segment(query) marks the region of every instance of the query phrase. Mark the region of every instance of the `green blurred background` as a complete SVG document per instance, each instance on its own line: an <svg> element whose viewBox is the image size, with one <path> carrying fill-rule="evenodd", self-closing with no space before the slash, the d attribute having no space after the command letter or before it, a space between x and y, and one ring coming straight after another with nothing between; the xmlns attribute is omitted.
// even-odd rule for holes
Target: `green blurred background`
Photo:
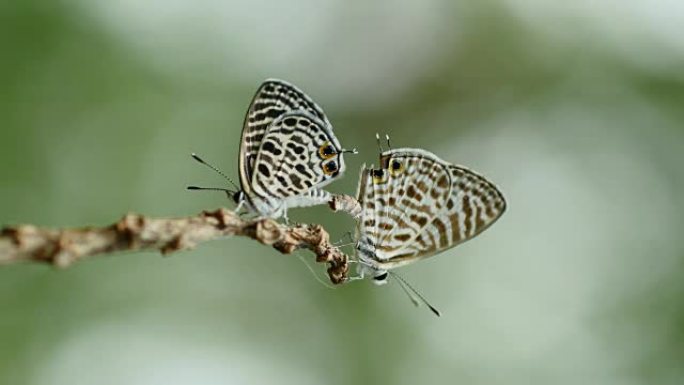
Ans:
<svg viewBox="0 0 684 385"><path fill-rule="evenodd" d="M217 241L165 259L154 253L126 254L79 263L64 272L36 264L0 267L0 384L352 384L374 383L553 384L680 384L684 382L684 264L682 191L684 187L684 2L602 1L547 2L539 0L450 1L446 0L354 2L339 0L276 1L164 0L15 0L0 4L0 222L59 226L106 225L130 210L156 216L183 216L229 204L223 196L185 192L186 184L220 185L224 181L189 159L193 150L237 177L237 152L243 113L261 80L274 76L297 84L323 106L345 147L358 147L362 154L348 158L348 174L329 190L353 194L360 164L378 162L374 133L391 133L394 146L425 147L447 160L474 168L502 186L510 209L495 226L471 242L401 272L443 312L441 319L413 306L395 284L377 288L365 281L330 289L317 282L301 261L244 239ZM339 239L355 225L347 216L317 208L291 210L293 220L321 222Z"/></svg>

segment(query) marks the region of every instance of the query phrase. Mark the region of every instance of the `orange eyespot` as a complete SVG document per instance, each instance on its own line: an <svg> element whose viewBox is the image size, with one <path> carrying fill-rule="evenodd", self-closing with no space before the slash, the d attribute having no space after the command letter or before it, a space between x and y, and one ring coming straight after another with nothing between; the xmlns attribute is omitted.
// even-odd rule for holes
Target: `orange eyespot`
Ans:
<svg viewBox="0 0 684 385"><path fill-rule="evenodd" d="M385 182L386 180L386 175L384 170L382 169L375 169L372 172L373 183L378 184Z"/></svg>
<svg viewBox="0 0 684 385"><path fill-rule="evenodd" d="M398 160L392 160L389 165L389 170L392 176L397 176L401 174L405 169L404 164Z"/></svg>
<svg viewBox="0 0 684 385"><path fill-rule="evenodd" d="M335 149L331 144L330 142L325 142L324 144L319 147L319 154L322 159L329 159L335 156L337 153Z"/></svg>
<svg viewBox="0 0 684 385"><path fill-rule="evenodd" d="M340 169L335 161L331 161L323 165L323 170L326 175L331 175L335 173Z"/></svg>

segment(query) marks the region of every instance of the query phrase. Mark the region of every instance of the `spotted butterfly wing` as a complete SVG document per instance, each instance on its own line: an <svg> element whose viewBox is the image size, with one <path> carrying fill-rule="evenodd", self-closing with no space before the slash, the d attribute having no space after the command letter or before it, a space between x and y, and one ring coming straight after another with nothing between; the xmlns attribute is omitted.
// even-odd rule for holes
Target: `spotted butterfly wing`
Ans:
<svg viewBox="0 0 684 385"><path fill-rule="evenodd" d="M362 275L369 270L377 276L386 275L386 271L430 256L453 247L478 235L496 221L505 210L506 204L503 196L496 186L483 177L463 167L453 165L424 150L404 148L387 151L381 154L380 169L363 169L358 195L362 210L358 226L358 254L361 261L360 267Z"/></svg>
<svg viewBox="0 0 684 385"><path fill-rule="evenodd" d="M251 192L251 187L250 183L254 169L256 158L264 136L272 123L283 114L294 111L306 111L329 127L332 127L322 109L303 92L293 85L281 80L273 79L267 79L260 86L252 100L246 114L242 133L239 157L240 182L243 190L248 196Z"/></svg>
<svg viewBox="0 0 684 385"><path fill-rule="evenodd" d="M345 171L342 149L330 126L306 111L295 111L283 114L271 123L262 138L254 164L254 168L250 182L251 192L247 197L252 205L258 212L273 216L279 216L289 207L300 207L324 203L330 200L330 194L320 189Z"/></svg>

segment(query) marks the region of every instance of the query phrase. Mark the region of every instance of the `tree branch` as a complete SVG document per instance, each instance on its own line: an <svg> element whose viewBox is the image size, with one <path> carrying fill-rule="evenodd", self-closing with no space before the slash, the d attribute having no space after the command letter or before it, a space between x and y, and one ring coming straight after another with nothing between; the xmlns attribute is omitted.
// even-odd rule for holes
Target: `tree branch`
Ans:
<svg viewBox="0 0 684 385"><path fill-rule="evenodd" d="M287 226L270 219L253 220L243 219L233 211L219 209L215 211L205 211L195 216L179 218L151 218L136 214L128 214L114 224L104 227L53 229L29 225L9 226L0 230L0 265L23 261L47 263L60 267L66 267L78 261L89 257L123 251L145 251L158 250L163 254L189 249L203 242L231 236L246 236L273 247L285 255L299 249L310 249L316 256L316 261L328 264L328 276L335 285L346 281L349 266L347 256L330 243L329 235L320 225L310 224ZM340 196L329 203L334 210L346 210L353 208L353 198Z"/></svg>

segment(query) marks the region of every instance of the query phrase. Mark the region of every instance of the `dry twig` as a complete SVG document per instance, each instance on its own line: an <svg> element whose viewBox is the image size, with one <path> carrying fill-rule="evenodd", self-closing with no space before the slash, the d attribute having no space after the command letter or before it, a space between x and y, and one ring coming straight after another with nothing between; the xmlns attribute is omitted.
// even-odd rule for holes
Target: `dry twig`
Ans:
<svg viewBox="0 0 684 385"><path fill-rule="evenodd" d="M122 251L143 251L158 250L165 254L192 248L200 243L229 236L246 236L273 247L282 253L288 254L298 249L310 249L316 256L317 262L327 263L330 280L336 284L344 282L348 271L348 260L346 255L330 243L328 234L321 226L316 224L287 226L270 219L254 220L245 220L232 211L224 209L203 213L195 216L179 218L150 218L136 214L128 214L115 224L105 227L96 227L55 229L43 228L31 225L10 226L0 230L0 265L24 261L48 263L60 267L66 267L77 261L88 257Z"/></svg>

